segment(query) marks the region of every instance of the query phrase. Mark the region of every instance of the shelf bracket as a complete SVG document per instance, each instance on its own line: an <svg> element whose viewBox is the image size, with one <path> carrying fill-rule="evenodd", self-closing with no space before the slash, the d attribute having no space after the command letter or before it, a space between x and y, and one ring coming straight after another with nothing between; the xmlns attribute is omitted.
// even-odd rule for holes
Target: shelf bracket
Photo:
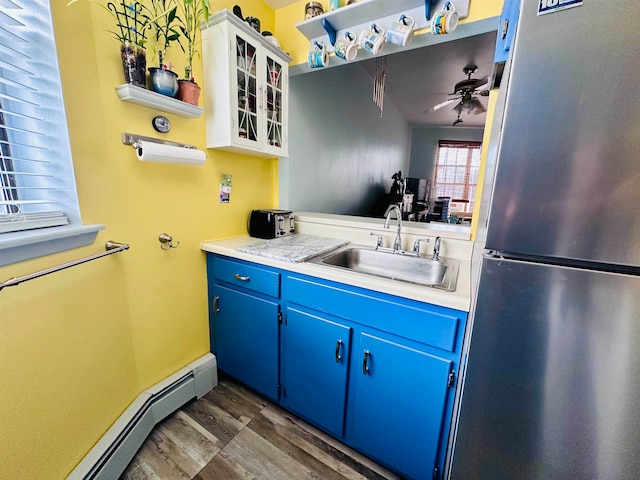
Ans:
<svg viewBox="0 0 640 480"><path fill-rule="evenodd" d="M331 45L335 45L336 39L336 34L337 34L336 30L326 18L322 18L322 26L327 33L328 34ZM424 0L428 2L430 0Z"/></svg>
<svg viewBox="0 0 640 480"><path fill-rule="evenodd" d="M427 21L430 21L431 13L431 0L425 0L425 17Z"/></svg>

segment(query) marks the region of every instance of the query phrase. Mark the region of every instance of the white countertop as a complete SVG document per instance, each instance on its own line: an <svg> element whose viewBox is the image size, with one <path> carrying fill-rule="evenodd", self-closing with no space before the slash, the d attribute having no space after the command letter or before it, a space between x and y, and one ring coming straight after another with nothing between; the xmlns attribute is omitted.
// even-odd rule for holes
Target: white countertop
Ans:
<svg viewBox="0 0 640 480"><path fill-rule="evenodd" d="M273 267L292 272L303 274L402 297L460 310L468 312L470 307L470 263L468 259L461 259L456 291L450 292L437 289L350 271L325 265L302 262L297 263L258 255L236 250L261 241L246 235L223 240L206 241L201 244L201 250Z"/></svg>

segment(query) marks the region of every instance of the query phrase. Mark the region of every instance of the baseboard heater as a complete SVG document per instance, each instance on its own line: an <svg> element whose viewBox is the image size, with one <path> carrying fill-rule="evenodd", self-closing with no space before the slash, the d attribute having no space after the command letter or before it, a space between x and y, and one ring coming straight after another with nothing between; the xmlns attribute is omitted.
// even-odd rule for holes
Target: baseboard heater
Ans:
<svg viewBox="0 0 640 480"><path fill-rule="evenodd" d="M190 401L201 397L214 388L217 384L217 365L215 356L209 353L140 394L110 428L70 474L66 480L117 480L135 455L155 425L172 413Z"/></svg>

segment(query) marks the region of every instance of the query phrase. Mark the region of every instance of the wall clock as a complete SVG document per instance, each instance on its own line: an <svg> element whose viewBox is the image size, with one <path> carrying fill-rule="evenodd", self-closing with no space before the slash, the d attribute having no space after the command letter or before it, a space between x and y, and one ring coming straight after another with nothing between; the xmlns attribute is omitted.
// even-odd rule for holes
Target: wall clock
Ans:
<svg viewBox="0 0 640 480"><path fill-rule="evenodd" d="M166 133L170 131L171 125L169 121L166 117L160 115L153 118L152 122L153 128L157 131L161 133Z"/></svg>

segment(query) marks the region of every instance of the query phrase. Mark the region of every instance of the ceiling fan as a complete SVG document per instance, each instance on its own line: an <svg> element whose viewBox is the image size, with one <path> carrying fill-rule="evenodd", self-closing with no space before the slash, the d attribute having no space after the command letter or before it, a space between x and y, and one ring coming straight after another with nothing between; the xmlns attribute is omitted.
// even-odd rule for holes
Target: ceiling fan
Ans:
<svg viewBox="0 0 640 480"><path fill-rule="evenodd" d="M463 72L468 78L457 83L454 88L454 93L448 94L456 97L440 103L432 107L429 111L436 111L455 102L459 102L452 109L457 112L457 119L454 121L453 126L463 122L461 118L462 111L472 115L484 113L486 110L479 100L477 96L489 96L489 90L477 90L488 82L488 77L478 78L470 78L477 70L477 65L469 65L463 68Z"/></svg>

